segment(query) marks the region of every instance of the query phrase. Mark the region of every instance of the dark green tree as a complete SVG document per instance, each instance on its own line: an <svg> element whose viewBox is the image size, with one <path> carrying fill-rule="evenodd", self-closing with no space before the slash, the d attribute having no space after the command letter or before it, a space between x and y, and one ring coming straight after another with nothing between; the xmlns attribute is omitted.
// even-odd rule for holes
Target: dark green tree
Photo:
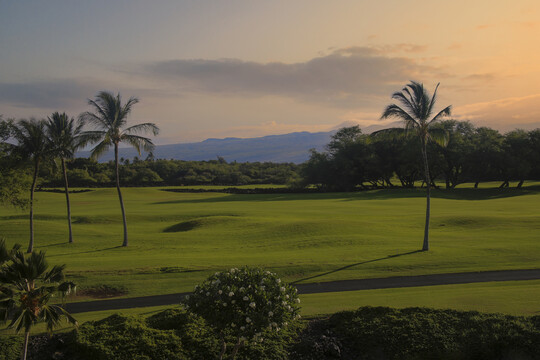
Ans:
<svg viewBox="0 0 540 360"><path fill-rule="evenodd" d="M472 153L474 145L472 140L474 135L474 126L469 122L462 122L454 120L445 120L434 125L444 130L448 135L448 142L445 147L432 143L432 150L435 155L439 155L438 165L445 179L447 189L454 188L459 184L466 180L465 175L465 163Z"/></svg>
<svg viewBox="0 0 540 360"><path fill-rule="evenodd" d="M498 131L485 127L479 127L474 130L471 140L472 147L471 152L465 159L465 176L468 181L474 182L474 188L477 188L480 182L495 180L500 175L499 166L502 156L503 142L504 138Z"/></svg>
<svg viewBox="0 0 540 360"><path fill-rule="evenodd" d="M26 170L17 166L18 162L15 155L13 153L14 145L7 141L11 138L14 125L14 121L11 119L4 120L0 114L0 204L8 205L20 208L25 208L28 204L27 190L30 186L31 179L28 175Z"/></svg>
<svg viewBox="0 0 540 360"><path fill-rule="evenodd" d="M126 215L120 187L120 180L118 148L120 143L126 143L134 147L140 155L142 149L147 152L154 150L154 145L151 139L138 135L150 132L155 136L159 131L158 127L152 123L143 123L127 127L127 117L131 112L133 105L139 102L137 98L132 97L125 103L123 104L119 93L115 96L111 92L100 91L94 100L88 100L89 105L93 108L93 112L89 111L81 114L80 119L86 123L95 127L95 131L85 131L83 135L86 141L98 144L92 150L91 154L92 158L97 158L105 152L112 146L114 146L116 182L116 186L121 208L124 228L124 237L122 246L128 246L128 237Z"/></svg>
<svg viewBox="0 0 540 360"><path fill-rule="evenodd" d="M518 180L517 188L521 188L531 171L533 166L533 148L530 140L529 133L523 130L514 130L504 135L502 158L500 165L501 176L503 179L503 183L500 187L509 187L509 180Z"/></svg>
<svg viewBox="0 0 540 360"><path fill-rule="evenodd" d="M412 131L421 142L421 146L424 169L424 179L426 186L426 216L424 238L422 249L424 251L429 250L429 233L430 211L430 193L431 181L429 170L427 151L427 144L430 139L442 143L446 142L446 137L444 133L433 128L434 123L451 114L451 106L446 107L433 116L436 99L438 84L432 96L425 90L423 84L412 81L400 91L393 94L392 98L398 101L401 105L392 104L387 106L380 119L394 117L404 121L406 131Z"/></svg>

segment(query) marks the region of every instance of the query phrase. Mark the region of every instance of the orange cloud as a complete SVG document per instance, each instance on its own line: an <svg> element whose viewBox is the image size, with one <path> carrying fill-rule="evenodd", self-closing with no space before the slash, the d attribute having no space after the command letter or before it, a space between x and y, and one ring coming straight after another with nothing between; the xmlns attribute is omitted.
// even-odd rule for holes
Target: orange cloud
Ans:
<svg viewBox="0 0 540 360"><path fill-rule="evenodd" d="M477 28L475 29L480 30L484 30L495 26L492 24L482 24L475 27Z"/></svg>
<svg viewBox="0 0 540 360"><path fill-rule="evenodd" d="M475 103L458 107L454 111L454 117L461 120L470 120L478 126L488 126L493 127L502 131L506 131L518 128L530 129L540 127L540 94L528 95L530 96L508 98L487 102Z"/></svg>

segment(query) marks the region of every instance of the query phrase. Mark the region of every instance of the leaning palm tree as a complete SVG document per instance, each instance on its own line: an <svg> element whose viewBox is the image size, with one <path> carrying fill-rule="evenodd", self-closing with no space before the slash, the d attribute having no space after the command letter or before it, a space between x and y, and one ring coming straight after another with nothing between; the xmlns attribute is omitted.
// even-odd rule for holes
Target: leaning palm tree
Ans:
<svg viewBox="0 0 540 360"><path fill-rule="evenodd" d="M134 147L140 155L141 149L147 152L154 150L154 145L150 139L139 135L140 134L150 132L154 135L157 135L159 131L158 127L152 123L144 123L131 126L126 128L127 118L131 111L133 105L139 102L137 98L131 97L126 103L122 104L120 94L115 95L107 91L102 91L97 94L95 100L88 100L89 105L93 107L94 112L85 112L80 115L80 119L96 128L96 131L87 131L83 133L86 140L97 144L91 151L91 158L97 158L105 152L112 146L114 147L116 178L116 186L119 198L122 213L124 229L124 238L122 246L128 246L128 238L126 216L120 187L119 174L119 164L118 149L121 142L126 143Z"/></svg>
<svg viewBox="0 0 540 360"><path fill-rule="evenodd" d="M32 183L30 191L30 200L29 204L30 210L30 236L29 245L27 251L29 253L33 252L34 240L33 211L34 195L40 164L47 160L50 153L50 144L46 135L44 120L23 120L18 121L12 128L12 134L17 143L13 150L14 154L18 155L24 162L30 160L33 164L34 170Z"/></svg>
<svg viewBox="0 0 540 360"><path fill-rule="evenodd" d="M446 133L439 129L432 129L433 124L444 117L450 115L451 111L451 106L447 106L432 117L436 100L437 90L439 86L438 83L432 96L424 89L423 84L412 81L399 92L395 92L391 98L398 100L401 106L394 104L388 105L382 114L381 119L393 117L403 120L406 132L411 131L420 139L424 169L424 179L427 191L426 215L424 237L422 250L425 251L429 250L429 233L430 211L430 190L431 178L430 180L427 152L427 145L428 141L433 140L441 144L447 141Z"/></svg>
<svg viewBox="0 0 540 360"><path fill-rule="evenodd" d="M70 159L74 157L75 151L84 145L84 137L81 135L83 124L80 120L76 122L72 117L71 119L64 113L55 112L48 119L46 126L47 133L51 146L52 154L61 160L67 207L67 214L69 234L69 243L73 243L73 239L71 219L71 212L69 194L69 189L66 165L66 159Z"/></svg>
<svg viewBox="0 0 540 360"><path fill-rule="evenodd" d="M0 240L0 252L1 256L0 263L0 322L11 321L7 328L14 328L17 333L24 329L25 338L21 358L25 360L27 356L27 348L31 329L37 322L45 322L47 330L51 332L59 325L62 318L66 318L68 322L77 325L77 321L61 306L47 304L55 294L60 293L63 298L76 288L72 282L59 282L64 280L64 272L65 265L55 266L49 271L44 252L34 253L26 256L16 247L9 251L5 248L5 243Z"/></svg>

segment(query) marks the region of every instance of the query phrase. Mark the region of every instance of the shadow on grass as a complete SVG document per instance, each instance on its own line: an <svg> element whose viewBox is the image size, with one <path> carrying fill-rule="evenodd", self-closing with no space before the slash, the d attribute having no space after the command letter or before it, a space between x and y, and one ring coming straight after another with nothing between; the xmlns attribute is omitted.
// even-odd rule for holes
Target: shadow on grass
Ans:
<svg viewBox="0 0 540 360"><path fill-rule="evenodd" d="M345 201L368 200L389 200L403 198L425 198L425 189L421 188L408 189L402 188L390 188L386 189L369 190L356 192L303 193L271 194L228 194L218 193L219 195L206 198L196 199L188 199L165 201L152 203L152 205L171 204L204 203L229 202L241 201L262 202L266 201L323 200L340 200ZM536 185L522 188L507 188L501 189L497 188L475 189L470 188L456 189L436 189L432 190L431 197L437 199L472 200L486 200L520 196L538 194L540 193L540 186Z"/></svg>
<svg viewBox="0 0 540 360"><path fill-rule="evenodd" d="M371 263L398 257L418 253L423 251L421 250L417 250L413 251L400 253L393 255L388 255L388 256L375 259L352 264L341 267L337 269L333 270L320 274L304 278L303 278L290 283L294 285L299 283L303 281L312 280L318 278L335 273L357 266L369 263Z"/></svg>
<svg viewBox="0 0 540 360"><path fill-rule="evenodd" d="M55 254L47 255L48 258L55 257L70 255L83 254L100 252L104 251L111 250L119 248L122 248L122 246L114 246L116 247L112 247L101 249L92 250L79 252L72 252L59 254Z"/></svg>
<svg viewBox="0 0 540 360"><path fill-rule="evenodd" d="M71 244L67 241L65 241L63 242L56 243L45 245L35 246L36 249L43 248L59 246L64 245L69 245Z"/></svg>

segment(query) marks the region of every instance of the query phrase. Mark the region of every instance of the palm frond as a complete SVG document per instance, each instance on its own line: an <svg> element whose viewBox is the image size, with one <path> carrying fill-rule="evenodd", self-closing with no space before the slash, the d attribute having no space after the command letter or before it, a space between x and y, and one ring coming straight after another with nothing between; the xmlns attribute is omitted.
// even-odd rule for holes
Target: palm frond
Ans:
<svg viewBox="0 0 540 360"><path fill-rule="evenodd" d="M130 98L120 109L120 103L118 104L119 106L119 118L123 119L125 122L125 120L131 111L133 105L139 102L139 100L135 97L130 97Z"/></svg>
<svg viewBox="0 0 540 360"><path fill-rule="evenodd" d="M45 124L44 120L29 119L31 120L20 119L15 125L13 129L13 136L17 143L14 153L19 156L24 160L33 159L44 159L51 150L50 143L46 135Z"/></svg>
<svg viewBox="0 0 540 360"><path fill-rule="evenodd" d="M125 134L131 135L142 134L150 132L155 136L159 134L159 128L153 123L142 123L127 128L122 132Z"/></svg>
<svg viewBox="0 0 540 360"><path fill-rule="evenodd" d="M95 143L101 140L107 135L107 131L97 130L95 131L85 131L81 133L78 137L78 141L81 146L85 146L89 144L90 143Z"/></svg>
<svg viewBox="0 0 540 360"><path fill-rule="evenodd" d="M418 111L416 104L409 99L403 92L397 92L392 95L392 98L397 100L406 108L408 113L416 114Z"/></svg>
<svg viewBox="0 0 540 360"><path fill-rule="evenodd" d="M403 128L399 128L393 127L395 128L389 128L376 131L371 133L370 136L374 138L383 138L387 139L392 140L405 136L406 134L405 130Z"/></svg>
<svg viewBox="0 0 540 360"><path fill-rule="evenodd" d="M112 144L112 143L109 138L107 133L104 139L95 146L91 151L91 157L92 159L96 159L98 158L109 149Z"/></svg>
<svg viewBox="0 0 540 360"><path fill-rule="evenodd" d="M407 112L397 105L393 104L387 106L381 117L381 119L385 119L390 117L394 117L402 120L406 123L410 122L411 123L418 126L418 122Z"/></svg>
<svg viewBox="0 0 540 360"><path fill-rule="evenodd" d="M43 280L43 281L48 282L58 282L64 280L64 274L63 272L65 268L65 265L55 265L51 270L44 275Z"/></svg>
<svg viewBox="0 0 540 360"><path fill-rule="evenodd" d="M433 93L429 106L429 111L431 115L432 112L436 101L437 95L437 91L440 84L441 83L437 83L437 84Z"/></svg>
<svg viewBox="0 0 540 360"><path fill-rule="evenodd" d="M449 138L449 133L445 130L441 128L431 128L428 133L429 139L434 142L443 147L444 147L448 144Z"/></svg>
<svg viewBox="0 0 540 360"><path fill-rule="evenodd" d="M91 112L87 111L85 112L84 112L79 115L79 119L83 124L85 123L90 125L96 128L105 130L110 128L110 125L106 119L108 119L99 116Z"/></svg>
<svg viewBox="0 0 540 360"><path fill-rule="evenodd" d="M75 151L82 146L79 137L82 130L83 123L80 121L75 122L75 118L70 118L64 113L55 112L48 119L46 126L48 135L52 149L52 153L54 156L66 159L73 158Z"/></svg>
<svg viewBox="0 0 540 360"><path fill-rule="evenodd" d="M451 109L452 105L448 106L442 110L435 116L429 121L430 124L435 122L441 118L447 116L451 115Z"/></svg>
<svg viewBox="0 0 540 360"><path fill-rule="evenodd" d="M106 105L100 98L96 97L96 100L88 99L88 104L93 107L97 114L90 112L85 112L81 114L83 120L91 122L95 122L96 125L101 124L101 126L108 127L111 125L108 121L108 109L102 105Z"/></svg>
<svg viewBox="0 0 540 360"><path fill-rule="evenodd" d="M155 147L151 139L136 135L133 135L123 134L122 139L122 141L127 143L134 147L137 151L138 151L139 157L141 153L141 149L145 151L145 152L149 152L153 150Z"/></svg>

